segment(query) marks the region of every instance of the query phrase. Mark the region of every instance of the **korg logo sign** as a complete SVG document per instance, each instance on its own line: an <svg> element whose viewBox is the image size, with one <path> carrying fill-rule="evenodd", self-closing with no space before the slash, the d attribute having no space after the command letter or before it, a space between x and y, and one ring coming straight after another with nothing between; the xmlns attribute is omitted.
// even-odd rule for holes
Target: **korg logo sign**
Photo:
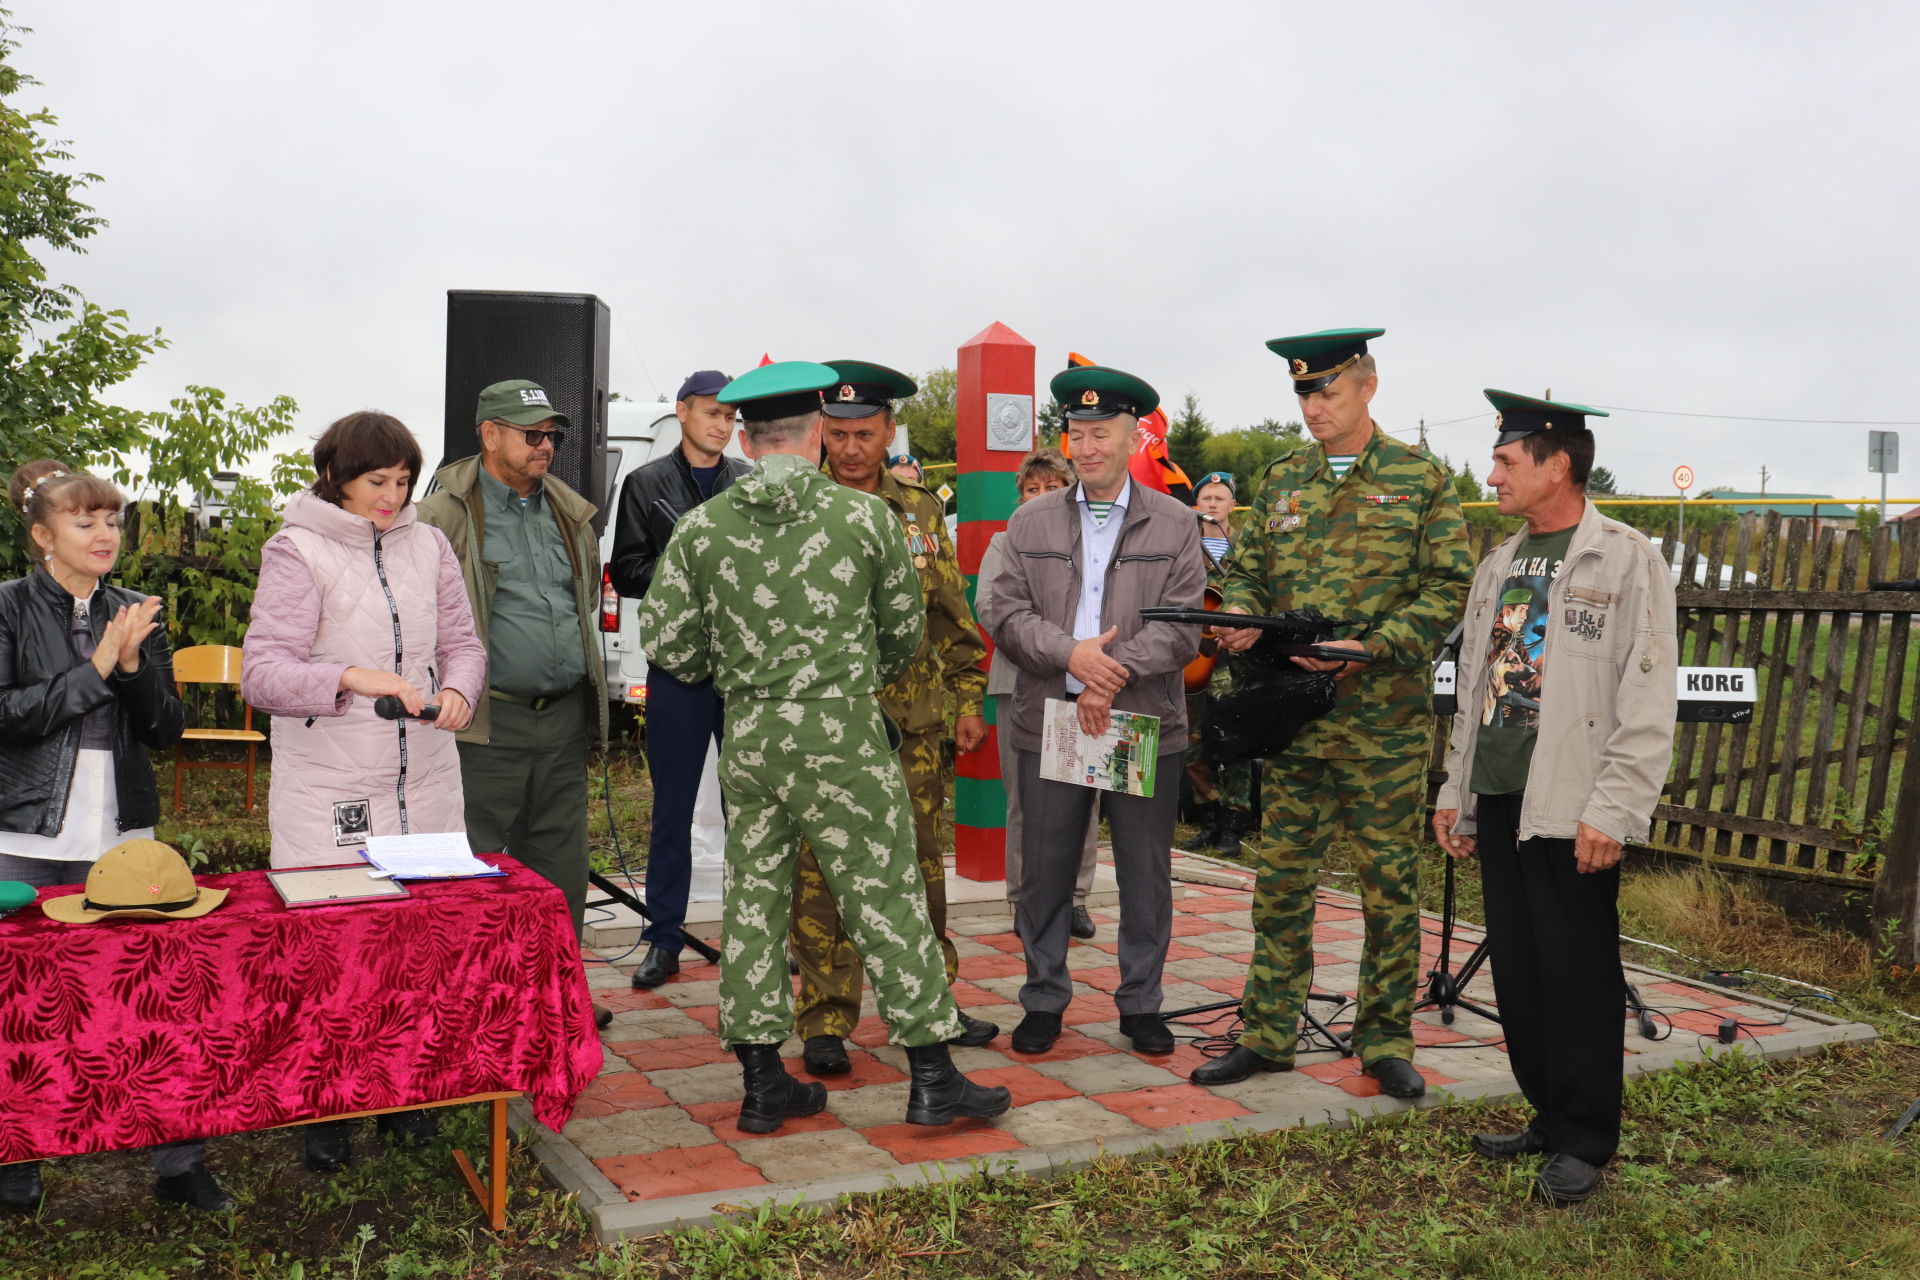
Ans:
<svg viewBox="0 0 1920 1280"><path fill-rule="evenodd" d="M1676 718L1678 722L1735 723L1750 721L1756 700L1757 672L1750 668L1682 667L1677 670L1678 705Z"/></svg>

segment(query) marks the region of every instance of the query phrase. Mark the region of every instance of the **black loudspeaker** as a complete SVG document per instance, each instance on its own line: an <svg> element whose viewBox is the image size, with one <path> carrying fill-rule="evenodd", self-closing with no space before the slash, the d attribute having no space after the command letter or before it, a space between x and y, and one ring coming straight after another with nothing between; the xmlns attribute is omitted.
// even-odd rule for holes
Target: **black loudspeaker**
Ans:
<svg viewBox="0 0 1920 1280"><path fill-rule="evenodd" d="M450 290L448 294L444 463L476 454L479 446L474 415L479 390L497 381L520 378L531 379L546 389L555 408L570 420L561 446L555 453L550 472L596 506L595 533L603 531L608 514L606 456L610 310L594 295L576 294Z"/></svg>

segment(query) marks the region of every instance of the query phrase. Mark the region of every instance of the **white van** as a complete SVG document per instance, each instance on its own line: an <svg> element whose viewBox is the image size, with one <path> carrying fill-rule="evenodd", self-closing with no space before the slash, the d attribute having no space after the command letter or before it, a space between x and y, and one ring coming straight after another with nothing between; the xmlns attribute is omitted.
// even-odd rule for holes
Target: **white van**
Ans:
<svg viewBox="0 0 1920 1280"><path fill-rule="evenodd" d="M680 442L680 429L673 402L614 401L608 405L606 472L609 490L597 499L608 514L600 545L603 565L610 564L617 525L619 493L628 474L654 460L668 455ZM628 704L644 710L647 666L637 630L637 600L623 599L613 591L609 570L603 568L600 622L610 702L616 705ZM743 458L736 435L725 448L726 456Z"/></svg>

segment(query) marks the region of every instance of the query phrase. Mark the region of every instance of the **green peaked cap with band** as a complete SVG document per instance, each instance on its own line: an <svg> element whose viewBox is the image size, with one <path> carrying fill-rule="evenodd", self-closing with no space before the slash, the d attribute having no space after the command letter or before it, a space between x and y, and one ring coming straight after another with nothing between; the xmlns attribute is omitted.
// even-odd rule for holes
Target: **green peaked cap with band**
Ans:
<svg viewBox="0 0 1920 1280"><path fill-rule="evenodd" d="M1157 391L1142 379L1114 368L1095 365L1071 367L1055 375L1050 382L1050 391L1068 419L1097 421L1127 413L1137 419L1152 413L1161 403Z"/></svg>
<svg viewBox="0 0 1920 1280"><path fill-rule="evenodd" d="M1495 425L1499 432L1495 444L1496 448L1541 431L1564 430L1587 430L1587 416L1608 417L1608 411L1569 402L1559 402L1488 388L1483 393L1497 411Z"/></svg>
<svg viewBox="0 0 1920 1280"><path fill-rule="evenodd" d="M1367 341L1385 334L1382 328L1341 328L1268 340L1265 345L1288 363L1296 395L1306 395L1323 389L1367 351Z"/></svg>
<svg viewBox="0 0 1920 1280"><path fill-rule="evenodd" d="M839 382L826 390L823 410L828 416L850 419L873 416L891 407L893 401L913 396L919 388L912 379L894 369L869 362L850 360L833 360L825 363L838 376Z"/></svg>
<svg viewBox="0 0 1920 1280"><path fill-rule="evenodd" d="M801 361L784 361L758 367L731 380L717 395L719 403L738 406L744 420L750 422L772 421L795 416L821 408L821 391L840 382L835 370L824 364Z"/></svg>

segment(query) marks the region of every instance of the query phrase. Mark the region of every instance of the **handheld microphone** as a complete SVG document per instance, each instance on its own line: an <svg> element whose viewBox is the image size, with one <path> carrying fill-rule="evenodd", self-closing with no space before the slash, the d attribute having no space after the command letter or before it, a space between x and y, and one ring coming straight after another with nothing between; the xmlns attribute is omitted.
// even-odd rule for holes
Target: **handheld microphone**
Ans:
<svg viewBox="0 0 1920 1280"><path fill-rule="evenodd" d="M383 719L394 720L413 718L425 721L431 721L437 718L440 708L434 704L425 704L417 715L410 715L401 699L395 695L384 695L374 698L374 708L376 715Z"/></svg>
<svg viewBox="0 0 1920 1280"><path fill-rule="evenodd" d="M1219 527L1219 521L1210 515L1205 513L1196 513L1200 520Z"/></svg>

